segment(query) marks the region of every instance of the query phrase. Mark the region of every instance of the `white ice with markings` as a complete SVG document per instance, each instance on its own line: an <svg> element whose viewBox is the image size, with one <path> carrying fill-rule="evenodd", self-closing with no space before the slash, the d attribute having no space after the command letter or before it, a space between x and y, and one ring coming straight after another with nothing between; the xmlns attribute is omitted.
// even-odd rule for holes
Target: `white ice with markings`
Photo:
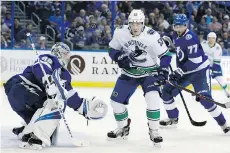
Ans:
<svg viewBox="0 0 230 153"><path fill-rule="evenodd" d="M77 88L79 95L83 97L90 97L95 95L107 102L109 106L109 111L107 115L104 119L97 121L89 121L89 126L87 126L85 119L76 112L67 108L66 117L72 131L77 139L90 141L90 146L87 147L77 148L72 145L69 135L62 121L61 124L57 146L53 146L49 148L44 148L41 152L48 153L61 153L65 152L86 153L164 153L230 153L230 136L225 135L217 124L211 117L209 114L190 94L183 92L186 101L192 116L197 121L207 120L207 124L203 127L195 127L191 125L187 116L181 100L179 96L176 99L180 111L179 124L177 129L162 129L161 131L164 141L161 148L154 148L149 138L145 108L147 108L143 96L143 91L139 88L135 93L130 100L130 105L128 106L129 116L132 120L130 134L128 140L118 141L107 141L106 136L108 132L114 129L116 125L110 104L110 95L113 89L109 88ZM18 148L20 142L12 132L12 128L15 127L21 126L21 118L17 116L17 114L12 111L4 92L4 88L1 88L1 101L0 105L1 111L0 110L1 122L1 153L30 153L38 151L28 150ZM223 91L214 91L213 94L216 101L225 102L229 100L225 96ZM227 120L230 125L230 109L222 109ZM167 116L162 104L162 109L161 117L162 119Z"/></svg>

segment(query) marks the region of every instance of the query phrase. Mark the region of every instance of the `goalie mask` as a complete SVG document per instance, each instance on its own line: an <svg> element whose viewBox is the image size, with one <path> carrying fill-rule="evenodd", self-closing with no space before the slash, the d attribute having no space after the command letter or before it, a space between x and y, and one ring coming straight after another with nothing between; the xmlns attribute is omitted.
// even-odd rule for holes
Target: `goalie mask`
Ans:
<svg viewBox="0 0 230 153"><path fill-rule="evenodd" d="M145 15L144 15L143 11L138 9L133 9L128 18L128 24L131 32L133 36L139 36L143 30L144 28Z"/></svg>
<svg viewBox="0 0 230 153"><path fill-rule="evenodd" d="M68 64L70 57L70 50L69 46L64 43L60 42L56 43L56 44L52 46L51 50L51 54L55 55L58 59L61 65L64 67Z"/></svg>

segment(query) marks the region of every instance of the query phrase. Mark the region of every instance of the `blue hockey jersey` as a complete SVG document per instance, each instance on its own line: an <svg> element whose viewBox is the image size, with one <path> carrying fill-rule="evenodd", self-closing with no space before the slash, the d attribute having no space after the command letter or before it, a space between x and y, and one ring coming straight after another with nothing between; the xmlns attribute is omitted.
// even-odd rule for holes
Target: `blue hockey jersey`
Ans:
<svg viewBox="0 0 230 153"><path fill-rule="evenodd" d="M210 65L209 64L208 57L205 55L199 40L197 36L191 31L187 29L185 33L180 37L174 32L172 36L173 40L176 49L177 59L176 57L177 67L182 69L185 73L185 74L189 74L203 69Z"/></svg>
<svg viewBox="0 0 230 153"><path fill-rule="evenodd" d="M81 104L81 100L78 95L77 92L74 91L71 85L71 77L70 73L66 69L62 67L58 60L56 56L48 54L44 54L39 56L40 61L47 75L52 75L53 71L56 69L61 69L61 73L60 75L61 79L65 80L65 88L68 92L68 96L67 105L75 110L79 108ZM23 73L16 75L19 77L16 77L25 83L33 86L39 88L45 92L44 82L45 80L43 73L38 61L34 61L36 62L32 65L31 66L27 66Z"/></svg>

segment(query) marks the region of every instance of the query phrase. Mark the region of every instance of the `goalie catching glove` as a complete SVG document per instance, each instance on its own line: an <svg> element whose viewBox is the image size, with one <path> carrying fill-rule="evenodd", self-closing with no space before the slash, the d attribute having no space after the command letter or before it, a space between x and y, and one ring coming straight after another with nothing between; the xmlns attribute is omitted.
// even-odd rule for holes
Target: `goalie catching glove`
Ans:
<svg viewBox="0 0 230 153"><path fill-rule="evenodd" d="M83 98L82 101L82 103L79 109L78 110L79 114L83 115L86 119L93 120L101 119L105 117L107 113L108 109L107 103L106 105L102 100L96 99L98 98L93 97L92 100L87 99Z"/></svg>

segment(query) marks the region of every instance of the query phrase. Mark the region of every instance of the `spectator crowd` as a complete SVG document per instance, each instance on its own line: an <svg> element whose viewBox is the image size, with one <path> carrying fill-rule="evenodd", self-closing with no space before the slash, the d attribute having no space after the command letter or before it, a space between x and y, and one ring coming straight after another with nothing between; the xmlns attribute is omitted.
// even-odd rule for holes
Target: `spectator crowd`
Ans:
<svg viewBox="0 0 230 153"><path fill-rule="evenodd" d="M24 3L26 7L25 12L28 19L31 19L32 14L35 13L39 18L39 34L37 30L33 30L35 26L32 21L22 25L19 18L14 17L14 39L11 34L12 21L11 14L4 4L5 3L1 3L1 48L9 48L13 39L14 41L14 48L20 48L31 49L25 33L30 32L38 43L36 48L43 49L48 49L46 42L52 39L46 35L51 35L49 31L46 31L47 25L55 31L55 41L60 41L62 32L64 29L64 37L66 42L73 44L73 50L85 50L91 49L95 50L100 49L107 49L109 41L112 39L113 23L115 28L121 25L128 24L127 20L129 13L132 9L142 9L146 16L145 21L145 25L150 27L162 34L172 34L173 30L173 17L178 13L188 14L191 9L191 16L189 26L199 37L201 41L206 39L208 33L212 31L218 35L217 42L223 47L223 55L230 56L230 20L228 11L230 10L230 2L224 2L192 1L190 6L188 2L182 1L170 1L168 2L164 1L160 2L154 1L119 1L115 2L115 10L113 13L111 1L65 1L64 18L62 15L62 2L58 1L25 1Z"/></svg>

